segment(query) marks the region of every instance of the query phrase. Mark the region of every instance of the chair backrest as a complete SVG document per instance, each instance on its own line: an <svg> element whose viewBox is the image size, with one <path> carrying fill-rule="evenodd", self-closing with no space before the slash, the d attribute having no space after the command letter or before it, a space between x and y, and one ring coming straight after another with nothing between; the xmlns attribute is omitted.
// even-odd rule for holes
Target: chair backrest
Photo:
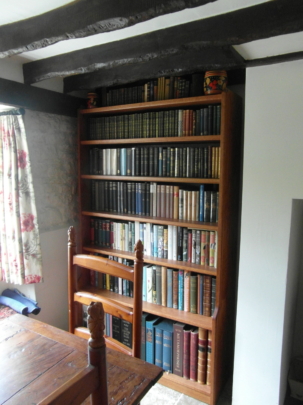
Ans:
<svg viewBox="0 0 303 405"><path fill-rule="evenodd" d="M69 279L68 283L69 309L69 331L79 336L89 338L88 330L82 326L83 322L82 311L82 305L89 305L91 301L102 303L105 313L108 314L107 321L111 320L113 335L105 334L106 345L114 349L133 356L140 358L141 342L142 295L143 250L143 246L140 240L135 244L134 263L134 267L130 267L112 260L91 254L76 254L75 233L74 228L70 227L69 231L68 252L68 265ZM116 277L132 282L133 288L133 296L132 298L101 288L91 285L91 272L96 272L99 274L108 274L109 276ZM115 339L116 333L122 338Z"/></svg>
<svg viewBox="0 0 303 405"><path fill-rule="evenodd" d="M101 302L96 303L92 302L88 308L88 327L90 334L90 338L88 342L88 367L77 374L56 390L41 401L37 405L79 405L90 396L90 400L91 405L108 405L107 373L106 358L106 349L104 335L104 310Z"/></svg>

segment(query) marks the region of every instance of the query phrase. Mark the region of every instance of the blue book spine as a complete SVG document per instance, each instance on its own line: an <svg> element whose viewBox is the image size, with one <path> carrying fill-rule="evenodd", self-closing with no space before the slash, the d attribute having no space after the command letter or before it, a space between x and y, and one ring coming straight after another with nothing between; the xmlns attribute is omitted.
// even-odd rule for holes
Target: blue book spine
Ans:
<svg viewBox="0 0 303 405"><path fill-rule="evenodd" d="M178 277L178 309L183 311L184 309L184 272L183 270L179 270Z"/></svg>
<svg viewBox="0 0 303 405"><path fill-rule="evenodd" d="M156 327L155 328L155 365L156 365L162 368L163 366L163 330Z"/></svg>
<svg viewBox="0 0 303 405"><path fill-rule="evenodd" d="M158 257L158 225L153 225L153 255L154 257Z"/></svg>
<svg viewBox="0 0 303 405"><path fill-rule="evenodd" d="M146 274L147 274L146 270L146 266L143 267L143 272L142 289L142 301L147 301L147 281Z"/></svg>
<svg viewBox="0 0 303 405"><path fill-rule="evenodd" d="M141 330L141 359L145 361L146 357L146 319L148 315L147 313L142 313Z"/></svg>
<svg viewBox="0 0 303 405"><path fill-rule="evenodd" d="M200 185L199 192L199 221L202 222L204 221L204 185Z"/></svg>
<svg viewBox="0 0 303 405"><path fill-rule="evenodd" d="M155 354L154 345L154 341L155 341L154 337L155 333L154 328L154 324L158 319L158 317L150 316L146 318L146 361L152 364L154 364L154 352Z"/></svg>
<svg viewBox="0 0 303 405"><path fill-rule="evenodd" d="M168 308L172 308L173 306L173 280L172 282L173 274L173 270L171 269L167 269L167 306Z"/></svg>
<svg viewBox="0 0 303 405"><path fill-rule="evenodd" d="M164 330L163 333L163 366L162 366L165 371L169 371L172 372L172 347L173 333L169 331Z"/></svg>
<svg viewBox="0 0 303 405"><path fill-rule="evenodd" d="M120 157L120 163L121 175L125 176L126 174L126 148L121 148Z"/></svg>

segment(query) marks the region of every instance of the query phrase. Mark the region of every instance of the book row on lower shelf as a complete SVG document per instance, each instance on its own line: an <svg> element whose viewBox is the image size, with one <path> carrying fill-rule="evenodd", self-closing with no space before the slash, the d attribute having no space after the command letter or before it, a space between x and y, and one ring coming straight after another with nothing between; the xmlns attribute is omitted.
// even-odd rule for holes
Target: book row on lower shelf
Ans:
<svg viewBox="0 0 303 405"><path fill-rule="evenodd" d="M148 146L125 148L103 148L95 147L90 149L89 153L90 161L89 172L93 175L135 176L156 177L195 178L211 178L216 179L220 178L220 146L217 144L208 144L204 146L188 146L176 147Z"/></svg>
<svg viewBox="0 0 303 405"><path fill-rule="evenodd" d="M154 182L127 182L100 180L91 180L91 207L92 211L96 211L145 216L149 216L158 218L177 219L192 221L207 222L215 223L218 222L219 200L219 191L205 190L205 185L200 185L198 189L192 190L188 190L189 186L182 186L162 184Z"/></svg>
<svg viewBox="0 0 303 405"><path fill-rule="evenodd" d="M174 269L156 265L144 265L143 270L142 295L142 301L195 314L206 316L211 316L215 310L216 290L216 277L178 269ZM90 282L92 286L114 292L121 295L133 297L133 284L127 280L92 271L90 273ZM115 260L133 267L133 262L125 259L118 259L117 257L109 256L110 259Z"/></svg>
<svg viewBox="0 0 303 405"><path fill-rule="evenodd" d="M204 385L210 385L211 350L212 336L212 332L202 328L177 322L146 313L142 313L141 336L141 359L152 364L159 366L165 371ZM105 313L105 334L115 339L129 347L132 347L132 324L129 322ZM87 326L87 307L83 304L83 326Z"/></svg>
<svg viewBox="0 0 303 405"><path fill-rule="evenodd" d="M220 135L221 105L209 105L196 110L190 109L184 109L144 112L131 114L115 115L89 118L88 125L89 140L122 139L161 137L173 137L215 135Z"/></svg>
<svg viewBox="0 0 303 405"><path fill-rule="evenodd" d="M158 225L149 223L114 221L96 218L90 218L90 244L97 246L113 249L132 252L136 241L140 239L144 247L144 255L165 259L191 263L200 265L204 265L216 268L217 264L218 238L217 231L212 231L169 225Z"/></svg>

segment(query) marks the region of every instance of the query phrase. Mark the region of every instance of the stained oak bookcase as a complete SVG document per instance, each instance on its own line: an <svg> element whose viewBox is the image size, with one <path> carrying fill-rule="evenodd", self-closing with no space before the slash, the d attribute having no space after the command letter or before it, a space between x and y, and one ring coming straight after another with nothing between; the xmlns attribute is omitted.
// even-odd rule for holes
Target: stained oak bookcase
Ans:
<svg viewBox="0 0 303 405"><path fill-rule="evenodd" d="M121 105L80 110L78 121L79 184L80 200L80 252L115 256L121 258L134 259L133 252L104 248L92 245L90 239L90 219L97 218L128 221L137 221L145 223L179 226L198 229L217 231L217 268L144 255L144 262L176 269L182 269L216 277L216 288L215 309L211 317L186 312L150 303L143 302L143 311L165 318L206 329L212 332L212 339L210 385L203 384L182 378L171 373L165 373L160 382L162 384L211 405L215 405L221 390L231 372L233 361L236 289L237 275L240 198L239 199L241 170L241 98L228 89L221 94ZM218 222L214 223L161 218L152 216L142 216L95 211L91 209L91 180L103 180L168 183L182 185L216 185L219 191ZM89 174L89 151L92 147L109 148L120 148L140 146L167 145L181 146L186 145L199 146L210 143L214 143L220 146L220 178L193 178L126 176L106 176ZM156 111L183 109L198 109L210 105L221 105L220 135L179 136L121 139L90 140L88 134L88 119L96 117L140 113ZM122 303L132 306L132 299L107 290L105 293ZM87 285L87 296L93 300L98 293L98 288Z"/></svg>

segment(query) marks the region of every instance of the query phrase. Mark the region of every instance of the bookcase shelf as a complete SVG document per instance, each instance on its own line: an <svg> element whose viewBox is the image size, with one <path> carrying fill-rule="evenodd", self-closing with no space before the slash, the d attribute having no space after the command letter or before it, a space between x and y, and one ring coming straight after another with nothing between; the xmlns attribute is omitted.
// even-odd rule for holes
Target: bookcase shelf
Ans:
<svg viewBox="0 0 303 405"><path fill-rule="evenodd" d="M182 220L178 220L163 218L159 219L156 217L151 217L134 215L126 214L119 214L99 212L87 211L82 211L82 215L91 217L92 216L119 220L132 221L136 221L148 223L159 224L171 225L198 229L213 230L217 230L218 227L216 223L207 223L203 222Z"/></svg>
<svg viewBox="0 0 303 405"><path fill-rule="evenodd" d="M82 146L86 145L90 146L99 145L125 145L123 144L129 145L136 144L143 140L145 144L155 144L153 143L160 144L167 143L171 144L182 143L200 143L213 142L217 142L221 140L220 135L205 135L201 136L188 136L176 137L178 136L171 137L167 137L143 138L124 139L98 140L83 140L80 142Z"/></svg>
<svg viewBox="0 0 303 405"><path fill-rule="evenodd" d="M106 180L127 181L144 182L149 181L147 182L168 183L172 183L195 184L220 184L220 179L213 179L205 178L207 179L195 178L186 178L164 177L156 177L134 176L116 176L94 175L86 175L85 174L81 175L81 179L102 180Z"/></svg>
<svg viewBox="0 0 303 405"><path fill-rule="evenodd" d="M204 266L186 262L157 258L151 256L145 255L144 259L147 263L164 266L172 268L180 269L197 273L205 274L213 276L217 276L216 268L208 266ZM83 250L87 252L95 253L99 253L105 255L110 255L115 256L121 258L125 258L130 260L134 260L134 253L120 250L112 249L101 248L97 246L83 246Z"/></svg>
<svg viewBox="0 0 303 405"><path fill-rule="evenodd" d="M181 322L185 322L194 326L199 326L209 330L213 329L212 328L212 318L170 308L165 307L151 303L143 302L143 311L159 316L172 319ZM100 289L89 285L86 285L84 290L79 291L75 295L75 301L81 302L82 304L89 305L90 302L98 299L98 295L100 294ZM102 290L102 296L106 298L114 299L118 303L125 305L131 308L133 307L133 302L132 298L109 291L105 290Z"/></svg>
<svg viewBox="0 0 303 405"><path fill-rule="evenodd" d="M207 378L203 384L165 371L160 383L211 405L215 405L220 391L230 375L233 363L236 284L237 277L240 198L241 153L241 98L229 90L221 94L120 105L81 110L78 116L78 171L80 198L80 252L102 255L130 262L134 259L134 253L126 250L133 244L125 241L126 248L115 245L115 238L109 244L91 239L92 223L128 224L130 230L133 224L140 226L181 228L181 234L186 230L202 237L202 232L215 235L215 264L197 264L187 260L183 261L165 258L144 254L144 265L191 274L199 280L208 278L216 283L211 316L181 310L143 301L143 311L152 315L207 331L208 335L208 359ZM217 194L217 222L165 218L159 215L137 215L123 212L110 206L108 211L93 204L93 183L115 183L115 187L130 183L159 184L159 187L176 187L191 192L200 192L201 188ZM219 159L210 165L218 165L218 169L209 173L198 169L203 175L195 176L197 172L185 177L179 176L179 166L175 173L176 177L158 176L150 170L150 177L134 170L131 174L123 175L117 170L115 175L109 174L98 161L98 171L92 171L92 149L101 150L100 155L114 148L118 157L114 164L122 164L120 157L123 149L149 148L150 168L153 164L150 150L159 148L194 149L205 150L212 148L219 148ZM175 121L179 110L189 110L197 117L198 112L212 106L220 109L219 132L216 132L218 125L213 125L214 131L204 135L177 136L155 136L153 123L148 137L144 137L143 132L135 129L135 135L129 138L124 134L123 120L127 121L131 115L140 115L143 121L143 114L174 114ZM87 273L79 276L79 287L75 297L76 301L84 305L98 299L101 286L90 285L90 277ZM133 298L105 289L103 284L102 294L132 308ZM105 131L106 120L115 124L115 132ZM85 329L79 325L75 332L81 336L87 336ZM99 120L99 127L92 127L92 120ZM197 163L184 156L190 166ZM93 136L89 134L90 128L94 128ZM193 118L193 125L197 125L197 118ZM182 245L181 249L187 249L189 245ZM201 251L197 253L199 263ZM197 210L204 209L203 203ZM201 218L197 215L188 218ZM149 214L155 212L141 211ZM145 164L143 159L139 165ZM120 190L121 198L125 198Z"/></svg>

